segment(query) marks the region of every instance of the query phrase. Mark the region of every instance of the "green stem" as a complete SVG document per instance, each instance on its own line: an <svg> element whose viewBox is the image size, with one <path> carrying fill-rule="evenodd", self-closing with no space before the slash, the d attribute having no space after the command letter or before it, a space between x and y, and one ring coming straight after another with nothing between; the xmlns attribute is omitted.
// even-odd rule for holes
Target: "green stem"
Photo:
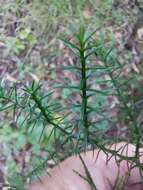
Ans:
<svg viewBox="0 0 143 190"><path fill-rule="evenodd" d="M82 97L81 112L81 116L83 123L84 130L85 140L86 144L89 140L89 139L88 126L89 128L88 121L87 105L87 83L86 68L86 60L85 56L84 43L81 43L80 46L80 56L81 68L82 66L81 71L81 77L82 75L81 81L81 85Z"/></svg>
<svg viewBox="0 0 143 190"><path fill-rule="evenodd" d="M60 126L53 121L53 118L50 117L49 114L48 115L46 110L42 105L40 100L39 102L39 100L35 93L31 93L31 96L33 100L34 100L42 114L45 118L48 123L52 125L56 128L57 128L65 134L68 135L70 134Z"/></svg>

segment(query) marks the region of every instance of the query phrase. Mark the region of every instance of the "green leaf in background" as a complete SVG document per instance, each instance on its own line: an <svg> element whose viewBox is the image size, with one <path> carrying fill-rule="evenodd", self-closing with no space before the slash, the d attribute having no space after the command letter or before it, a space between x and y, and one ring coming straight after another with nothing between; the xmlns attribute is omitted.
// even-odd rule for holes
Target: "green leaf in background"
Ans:
<svg viewBox="0 0 143 190"><path fill-rule="evenodd" d="M23 42L20 40L14 37L9 37L5 38L5 44L9 52L12 52L18 54L25 49L25 45L24 42Z"/></svg>
<svg viewBox="0 0 143 190"><path fill-rule="evenodd" d="M19 31L18 34L18 36L21 37L19 38L23 40L27 38L31 31L30 28L26 28L24 29Z"/></svg>
<svg viewBox="0 0 143 190"><path fill-rule="evenodd" d="M69 89L65 88L63 90L62 97L65 99L67 99L71 92Z"/></svg>
<svg viewBox="0 0 143 190"><path fill-rule="evenodd" d="M8 181L12 187L14 187L18 190L25 190L24 185L24 184L22 176L18 175L12 175L8 177Z"/></svg>
<svg viewBox="0 0 143 190"><path fill-rule="evenodd" d="M29 34L26 39L27 39L27 41L31 44L35 44L37 41L35 36L31 34Z"/></svg>
<svg viewBox="0 0 143 190"><path fill-rule="evenodd" d="M104 120L100 122L98 126L97 124L97 128L100 130L105 131L108 129L109 125L108 121L106 120Z"/></svg>
<svg viewBox="0 0 143 190"><path fill-rule="evenodd" d="M16 53L21 51L25 49L25 45L24 44L21 40L17 39L16 39L15 43L15 47Z"/></svg>

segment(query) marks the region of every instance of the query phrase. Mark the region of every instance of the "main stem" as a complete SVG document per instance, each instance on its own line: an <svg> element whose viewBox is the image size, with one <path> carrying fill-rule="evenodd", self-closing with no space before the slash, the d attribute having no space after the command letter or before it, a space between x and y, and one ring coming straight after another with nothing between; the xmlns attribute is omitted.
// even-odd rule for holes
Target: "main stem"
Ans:
<svg viewBox="0 0 143 190"><path fill-rule="evenodd" d="M81 68L82 74L81 72L82 77L81 82L82 86L81 84L82 96L82 106L81 110L83 125L86 137L86 140L88 140L88 125L89 127L88 123L87 110L87 87L86 72L86 63L85 54L84 45L81 44L80 49L80 58L82 69Z"/></svg>

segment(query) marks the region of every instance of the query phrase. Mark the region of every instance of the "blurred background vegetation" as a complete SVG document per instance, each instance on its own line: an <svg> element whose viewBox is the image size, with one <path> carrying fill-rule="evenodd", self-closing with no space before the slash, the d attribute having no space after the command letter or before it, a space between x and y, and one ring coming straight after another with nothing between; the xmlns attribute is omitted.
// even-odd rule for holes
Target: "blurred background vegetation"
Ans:
<svg viewBox="0 0 143 190"><path fill-rule="evenodd" d="M142 72L142 23L138 24L140 17L139 12L142 4L136 4L136 1L104 0L35 0L0 0L0 104L0 170L2 174L1 179L3 183L3 175L6 180L6 184L10 183L11 186L21 187L25 178L38 176L45 166L52 167L57 161L62 159L69 155L73 152L73 145L76 147L78 143L74 141L66 143L67 138L59 129L53 132L52 121L57 126L61 126L72 134L77 134L76 138L78 139L79 121L80 111L78 104L82 100L76 90L69 88L56 88L60 85L70 86L79 84L80 78L78 71L69 69L78 66L78 58L63 42L60 38L65 39L76 44L73 35L79 30L79 26L82 25L89 31L96 31L92 38L93 41L100 43L101 47L108 50L112 47L111 55L121 67L121 71L115 72L115 79L118 75L118 84L122 95L118 97L114 96L114 92L109 77L109 73L98 71L91 73L92 77L87 84L101 91L107 90L108 94L105 96L100 93L94 94L94 97L89 100L89 106L94 105L92 109L93 113L88 117L96 127L91 133L100 141L105 136L105 142L108 140L121 138L130 140L129 126L132 126L135 122L141 126L142 122L142 98L143 94L142 85L143 81ZM50 122L47 124L43 118L43 114L35 102L36 99L30 99L33 91L36 92L36 97L43 97L41 106L45 106L45 109L49 109ZM100 65L103 60L97 56L96 60L93 56L89 61L92 66ZM132 120L127 109L119 102L122 96L134 117ZM132 36L135 26L137 26L136 33ZM15 184L15 177L17 177L17 184ZM130 48L128 48L131 39ZM102 54L106 54L104 50Z"/></svg>

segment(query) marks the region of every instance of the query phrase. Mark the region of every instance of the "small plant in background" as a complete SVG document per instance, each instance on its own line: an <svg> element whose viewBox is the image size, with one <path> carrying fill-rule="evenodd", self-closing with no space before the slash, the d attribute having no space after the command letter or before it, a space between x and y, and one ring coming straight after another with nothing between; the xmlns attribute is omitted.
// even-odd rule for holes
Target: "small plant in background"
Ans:
<svg viewBox="0 0 143 190"><path fill-rule="evenodd" d="M18 174L22 175L17 184L15 184L13 189L19 189L22 183L22 179L26 180L28 177L38 176L38 174L41 170L42 165L42 169L46 166L47 158L61 158L61 152L67 150L66 155L77 153L90 147L98 147L103 150L115 154L115 152L112 152L104 147L104 142L109 143L127 139L136 144L136 150L135 161L139 163L139 150L141 138L140 127L134 115L134 102L128 99L128 94L123 89L130 81L123 78L122 75L125 65L122 65L117 61L115 52L112 45L105 46L104 41L100 40L96 40L96 31L92 33L83 26L81 26L78 32L74 34L75 38L73 43L68 40L62 39L64 43L73 53L75 55L76 61L73 66L62 66L61 69L70 71L73 75L75 74L79 79L79 84L63 84L55 88L69 89L75 93L75 97L80 96L79 100L67 105L67 107L62 105L56 100L52 100L52 95L55 89L51 92L45 93L44 86L41 85L34 82L30 85L22 85L20 88L16 86L11 88L7 93L2 83L0 90L0 108L1 112L9 112L13 117L14 123L11 124L15 127L12 135L10 139L13 143L12 151L15 155L18 150L24 154L27 150L31 149L31 160L29 157L29 163L32 163L33 159L33 155L40 157L40 162L35 161L37 166L32 172L28 171L25 171L25 161L23 161L23 168L19 169ZM115 125L119 122L117 114L115 118L112 114L112 108L109 103L109 98L117 100L116 104L118 111L122 110L126 113L125 116L130 122L130 126L128 126L128 136L121 138L117 136L111 140L110 136L106 135L111 125ZM4 125L0 133L2 137L9 132L5 130ZM39 153L41 150L46 152L45 157L46 159L42 159ZM13 185L12 178L8 181ZM14 146L17 140L19 146ZM17 131L20 131L19 136L17 136ZM31 173L28 176L27 173Z"/></svg>

